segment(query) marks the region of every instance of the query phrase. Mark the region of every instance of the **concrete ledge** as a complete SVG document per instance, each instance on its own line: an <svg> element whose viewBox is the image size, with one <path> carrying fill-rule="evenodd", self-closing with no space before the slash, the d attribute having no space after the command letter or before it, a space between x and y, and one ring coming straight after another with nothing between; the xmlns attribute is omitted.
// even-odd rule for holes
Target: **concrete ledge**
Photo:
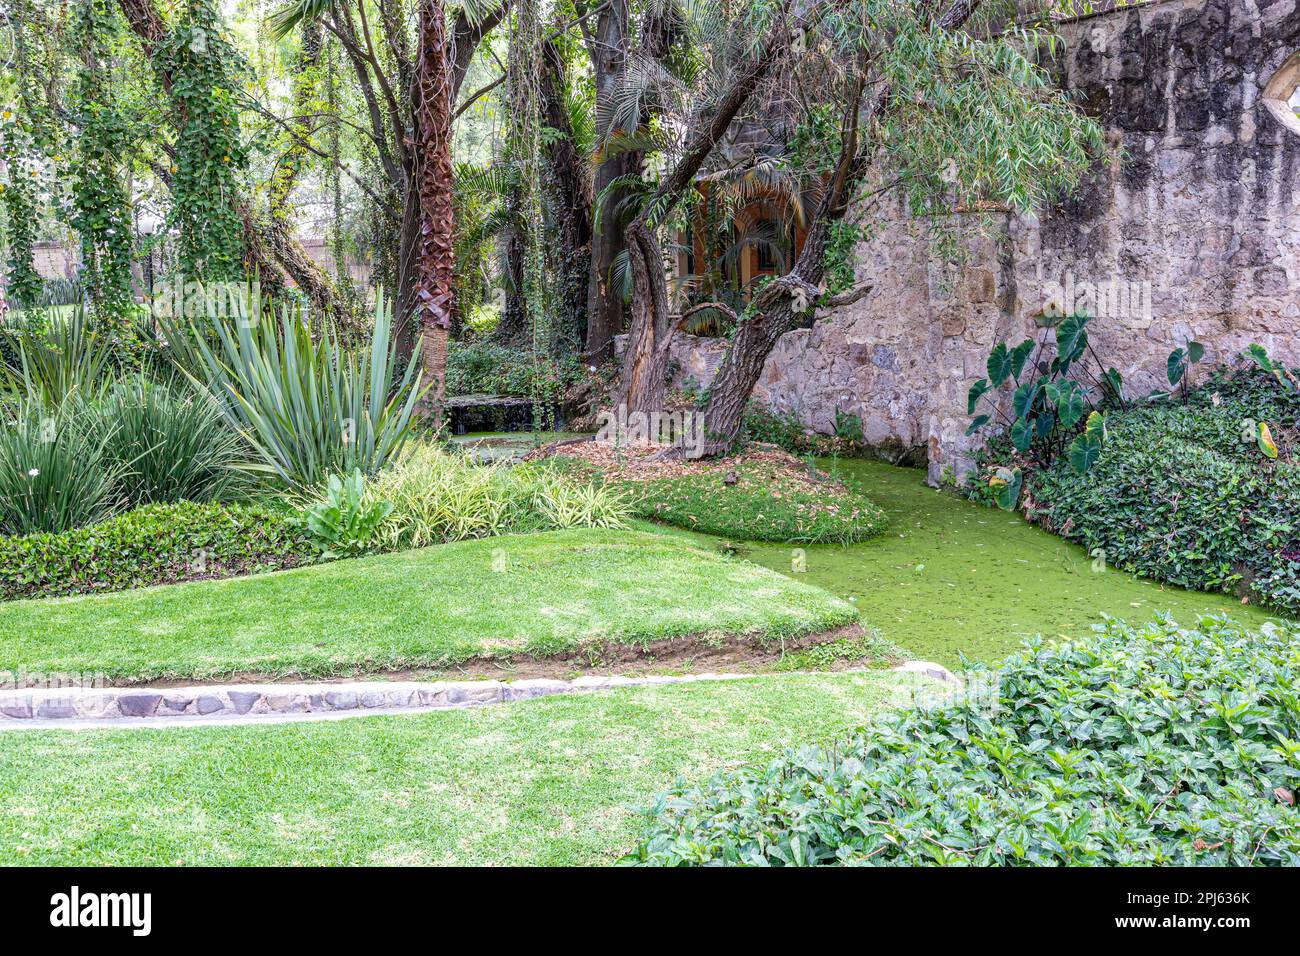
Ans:
<svg viewBox="0 0 1300 956"><path fill-rule="evenodd" d="M671 685L695 682L760 678L763 674L703 673L671 676L583 676L570 681L542 678L507 681L356 681L341 683L293 683L198 685L172 688L122 687L0 689L0 730L34 728L64 729L284 722L501 704L552 695L601 691L619 687ZM960 684L955 677L939 665L913 661L892 669Z"/></svg>
<svg viewBox="0 0 1300 956"><path fill-rule="evenodd" d="M615 687L685 683L702 680L736 679L754 675L736 674L701 674L697 675L635 677L609 676L584 676L571 681L540 678L506 682L494 680L425 682L359 681L344 683L292 683L205 685L170 688L97 687L82 688L27 688L0 690L0 728L54 721L97 722L165 720L169 723L193 720L328 714L341 712L368 713L468 707L510 702L557 694L603 690Z"/></svg>

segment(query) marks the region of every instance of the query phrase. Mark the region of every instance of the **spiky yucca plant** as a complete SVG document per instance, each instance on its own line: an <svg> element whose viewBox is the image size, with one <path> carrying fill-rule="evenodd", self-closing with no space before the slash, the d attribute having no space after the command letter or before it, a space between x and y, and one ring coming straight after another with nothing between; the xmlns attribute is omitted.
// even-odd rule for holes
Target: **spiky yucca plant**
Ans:
<svg viewBox="0 0 1300 956"><path fill-rule="evenodd" d="M235 317L208 316L184 322L164 322L176 363L189 379L209 390L229 420L261 458L261 468L298 491L318 487L330 474L375 473L393 459L411 433L413 412L424 391L414 358L399 377L391 310L381 292L369 343L354 349L342 346L327 328L314 341L310 329L290 307L282 306L277 320L255 292L238 304Z"/></svg>

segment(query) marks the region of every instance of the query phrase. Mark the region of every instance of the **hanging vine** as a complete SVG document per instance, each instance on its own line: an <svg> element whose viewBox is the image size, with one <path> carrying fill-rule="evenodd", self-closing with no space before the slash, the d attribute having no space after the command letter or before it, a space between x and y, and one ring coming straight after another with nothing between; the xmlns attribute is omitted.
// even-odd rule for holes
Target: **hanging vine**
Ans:
<svg viewBox="0 0 1300 956"><path fill-rule="evenodd" d="M36 237L37 209L42 165L32 130L40 128L29 84L24 84L18 88L18 109L0 108L0 200L6 213L8 254L7 295L10 304L28 307L38 304L43 283L35 268L33 248ZM9 25L14 41L13 53L18 76L35 77L26 40L31 14L26 0L16 0L9 16Z"/></svg>
<svg viewBox="0 0 1300 956"><path fill-rule="evenodd" d="M518 173L519 207L519 227L523 244L523 302L531 336L533 370L531 392L534 428L542 431L554 427L554 402L558 396L556 376L550 374L552 340L550 290L545 267L545 230L541 183L542 142L541 97L538 66L542 55L541 13L539 0L521 0L516 4L510 40L507 87L511 111L507 145Z"/></svg>
<svg viewBox="0 0 1300 956"><path fill-rule="evenodd" d="M122 162L130 140L128 124L116 106L111 71L111 43L119 25L115 9L108 0L82 0L76 10L71 36L81 61L71 97L78 130L72 187L71 224L81 239L83 280L88 288L96 315L126 330L133 302L131 286L132 241L129 194L124 184Z"/></svg>
<svg viewBox="0 0 1300 956"><path fill-rule="evenodd" d="M238 81L241 61L234 47L215 29L220 17L210 0L186 0L181 18L159 53L172 78L172 93L185 119L177 141L173 180L174 218L179 227L178 261L183 272L202 281L240 279L244 274L244 245L241 221L236 211L238 176L247 166L247 153L241 142L239 120L233 91Z"/></svg>

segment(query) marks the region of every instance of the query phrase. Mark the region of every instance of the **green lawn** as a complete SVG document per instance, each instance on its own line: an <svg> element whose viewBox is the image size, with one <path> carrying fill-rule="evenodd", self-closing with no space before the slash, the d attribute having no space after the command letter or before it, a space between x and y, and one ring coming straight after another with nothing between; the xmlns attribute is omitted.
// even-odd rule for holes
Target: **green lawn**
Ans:
<svg viewBox="0 0 1300 956"><path fill-rule="evenodd" d="M588 530L493 538L242 578L165 586L107 595L0 603L0 669L39 672L94 671L119 679L198 678L244 673L331 675L399 668L436 667L480 656L551 655L603 644L635 645L681 635L748 635L765 640L831 629L857 621L854 608L817 588L748 563L690 546L682 540L644 532Z"/></svg>
<svg viewBox="0 0 1300 956"><path fill-rule="evenodd" d="M867 674L772 675L736 681L634 688L469 710L285 725L69 732L16 731L0 735L0 864L607 864L633 844L640 820L628 807L643 805L679 775L696 780L717 769L777 754L784 746L829 739L859 725L882 708L906 703L919 680L885 671Z"/></svg>

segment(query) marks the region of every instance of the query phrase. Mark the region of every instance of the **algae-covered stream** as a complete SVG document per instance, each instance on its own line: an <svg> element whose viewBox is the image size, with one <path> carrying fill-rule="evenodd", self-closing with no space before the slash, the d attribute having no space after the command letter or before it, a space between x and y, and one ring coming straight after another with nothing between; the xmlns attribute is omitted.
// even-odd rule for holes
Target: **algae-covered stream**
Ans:
<svg viewBox="0 0 1300 956"><path fill-rule="evenodd" d="M1226 612L1258 624L1272 615L1229 595L1192 592L1138 578L1110 567L1098 571L1084 549L1032 525L1016 515L989 508L925 486L922 472L871 461L838 461L833 467L854 479L888 513L892 523L882 538L851 546L808 546L802 550L803 573L791 570L799 555L786 545L742 544L740 557L797 576L854 602L868 624L915 656L954 667L960 664L959 652L977 660L994 661L1017 649L1023 639L1040 633L1047 639L1083 637L1103 613L1135 622L1151 619L1158 611L1170 611L1179 622L1191 623L1204 612Z"/></svg>

